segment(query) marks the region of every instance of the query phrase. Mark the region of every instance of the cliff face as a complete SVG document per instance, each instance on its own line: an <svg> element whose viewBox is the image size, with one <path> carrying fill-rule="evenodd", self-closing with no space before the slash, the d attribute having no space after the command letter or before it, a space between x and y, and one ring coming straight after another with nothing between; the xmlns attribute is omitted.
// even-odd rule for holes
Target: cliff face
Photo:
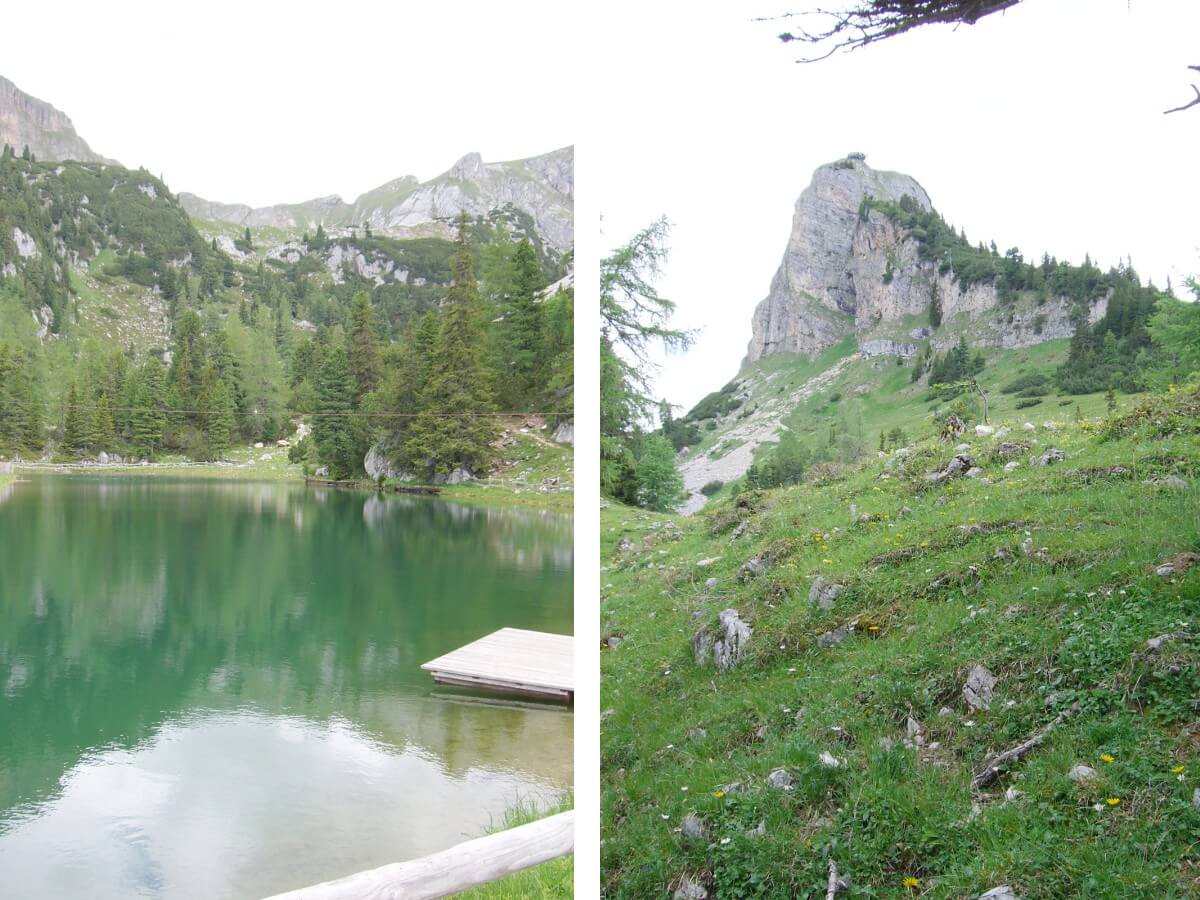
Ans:
<svg viewBox="0 0 1200 900"><path fill-rule="evenodd" d="M926 315L935 295L942 305L943 321L959 326L952 331L969 334L970 343L1010 348L1026 346L1071 335L1069 299L1054 296L1032 310L1020 305L1003 311L992 283L976 283L964 288L951 273L940 273L937 263L920 259L917 239L879 210L860 211L865 197L898 203L905 194L927 211L932 205L925 190L910 176L873 170L857 155L816 169L812 182L798 199L786 252L766 298L755 308L746 364L780 351L813 355L853 334L866 346L874 332L903 317ZM1103 316L1107 303L1100 299L1088 310L1092 323ZM932 338L935 347L943 347L936 332Z"/></svg>
<svg viewBox="0 0 1200 900"><path fill-rule="evenodd" d="M486 164L476 152L463 157L445 173L423 184L411 175L387 183L348 203L335 196L306 202L255 209L244 205L211 202L190 194L180 194L181 201L190 214L202 219L231 222L241 225L312 229L319 223L327 227L368 224L377 232L397 236L445 232L449 224L462 210L475 217L509 205L529 216L546 243L562 252L573 245L573 148L569 147L529 159Z"/></svg>
<svg viewBox="0 0 1200 900"><path fill-rule="evenodd" d="M51 105L25 93L9 80L0 75L0 145L10 144L19 155L26 145L38 159L50 161L75 160L87 162L109 162L105 158L91 150L87 143L77 134L69 117Z"/></svg>

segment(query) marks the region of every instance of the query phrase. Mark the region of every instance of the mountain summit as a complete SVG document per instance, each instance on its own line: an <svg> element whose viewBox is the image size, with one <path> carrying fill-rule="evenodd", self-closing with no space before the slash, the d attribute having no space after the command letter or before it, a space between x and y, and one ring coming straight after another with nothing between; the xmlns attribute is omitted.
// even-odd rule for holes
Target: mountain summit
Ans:
<svg viewBox="0 0 1200 900"><path fill-rule="evenodd" d="M1018 348L1072 335L1072 300L1049 283L1025 296L1004 277L1006 269L1020 270L1024 261L1014 249L1002 257L993 249L973 248L938 217L926 192L912 176L869 168L862 153L850 153L846 158L819 167L797 201L788 245L767 297L758 304L752 319L753 332L745 361L747 365L776 352L814 355L853 335L867 355L873 350L908 357L919 351L914 342L931 336L930 329L902 329L906 317L925 318L936 308L935 317L952 325L933 334L934 349L943 349L961 336L974 346ZM1107 296L1089 297L1087 320L1093 324L1105 315ZM978 272L965 268L962 259L969 258Z"/></svg>
<svg viewBox="0 0 1200 900"><path fill-rule="evenodd" d="M0 145L10 144L18 154L27 146L37 158L50 161L75 160L87 162L109 162L91 149L86 141L77 134L69 117L55 107L20 90L13 82L0 75Z"/></svg>
<svg viewBox="0 0 1200 900"><path fill-rule="evenodd" d="M261 208L207 201L192 194L180 193L180 200L186 210L196 218L242 225L305 229L369 225L374 231L395 236L411 236L429 230L443 230L462 210L475 217L509 206L528 216L549 245L562 252L573 245L573 147L568 147L526 159L486 164L478 153L467 154L441 175L423 183L409 174L365 193L350 204L337 196Z"/></svg>

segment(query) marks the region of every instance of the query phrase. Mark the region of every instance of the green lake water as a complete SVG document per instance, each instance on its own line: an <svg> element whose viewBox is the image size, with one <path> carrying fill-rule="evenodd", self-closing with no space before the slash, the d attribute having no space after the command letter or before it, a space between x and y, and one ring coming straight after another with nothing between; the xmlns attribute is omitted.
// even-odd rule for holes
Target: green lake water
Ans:
<svg viewBox="0 0 1200 900"><path fill-rule="evenodd" d="M427 854L478 835L520 799L554 800L572 781L572 718L562 707L490 701L466 692L435 690L419 664L506 625L567 634L571 631L572 530L570 517L536 511L458 506L431 499L311 490L292 485L47 475L0 488L0 896L7 898L252 898Z"/></svg>

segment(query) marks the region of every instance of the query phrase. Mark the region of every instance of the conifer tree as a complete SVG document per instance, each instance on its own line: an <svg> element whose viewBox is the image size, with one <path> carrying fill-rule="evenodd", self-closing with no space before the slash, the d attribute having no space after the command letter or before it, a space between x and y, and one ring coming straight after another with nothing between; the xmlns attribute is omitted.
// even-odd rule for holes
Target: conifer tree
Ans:
<svg viewBox="0 0 1200 900"><path fill-rule="evenodd" d="M316 413L313 424L313 437L319 461L328 467L330 477L336 479L346 478L358 469L357 443L351 418L354 411L354 383L347 354L342 346L334 346L327 351L318 377Z"/></svg>
<svg viewBox="0 0 1200 900"><path fill-rule="evenodd" d="M361 406L364 396L375 389L381 377L381 364L379 342L374 314L367 293L359 291L352 299L350 331L347 339L350 368L354 382L354 399L356 406Z"/></svg>
<svg viewBox="0 0 1200 900"><path fill-rule="evenodd" d="M453 281L442 307L440 328L431 361L428 378L420 395L420 409L408 432L405 449L410 464L431 476L444 476L461 467L471 472L480 471L487 457L488 446L495 434L492 399L481 362L481 301L467 237L469 221L465 213L459 216L455 251L451 261Z"/></svg>
<svg viewBox="0 0 1200 900"><path fill-rule="evenodd" d="M220 459L232 444L232 436L236 422L236 412L233 391L226 379L216 376L214 372L211 378L211 389L209 393L207 413L206 443L208 454L215 459Z"/></svg>
<svg viewBox="0 0 1200 900"><path fill-rule="evenodd" d="M507 380L505 401L515 408L530 401L543 381L544 356L543 316L539 296L543 278L534 250L528 239L522 239L517 245L514 257L515 278L513 295L504 321L510 376Z"/></svg>
<svg viewBox="0 0 1200 900"><path fill-rule="evenodd" d="M162 445L167 424L164 369L160 361L152 356L139 370L134 393L132 421L132 443L135 451L151 459Z"/></svg>

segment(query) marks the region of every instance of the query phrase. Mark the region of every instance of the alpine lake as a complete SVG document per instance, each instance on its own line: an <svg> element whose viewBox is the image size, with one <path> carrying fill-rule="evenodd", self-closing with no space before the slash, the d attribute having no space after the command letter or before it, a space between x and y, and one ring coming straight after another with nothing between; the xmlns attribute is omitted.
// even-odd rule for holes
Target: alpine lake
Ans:
<svg viewBox="0 0 1200 900"><path fill-rule="evenodd" d="M125 476L37 475L0 487L0 896L18 898L205 898L260 897L434 852L498 827L506 810L519 804L554 804L572 784L572 719L570 707L508 700L435 686L420 664L505 626L566 634L572 632L572 524L570 516L536 510L456 505L439 499L307 488L301 485Z"/></svg>

